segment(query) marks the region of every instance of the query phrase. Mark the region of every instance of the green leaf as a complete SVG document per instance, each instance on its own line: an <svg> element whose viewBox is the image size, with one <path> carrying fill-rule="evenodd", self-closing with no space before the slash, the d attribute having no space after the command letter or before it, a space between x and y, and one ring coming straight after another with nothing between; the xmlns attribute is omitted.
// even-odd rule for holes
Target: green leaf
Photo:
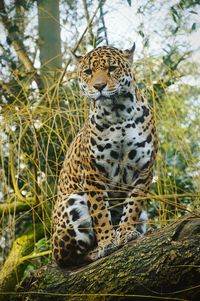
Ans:
<svg viewBox="0 0 200 301"><path fill-rule="evenodd" d="M190 13L198 15L199 14L195 11L192 10L188 12L190 12Z"/></svg>
<svg viewBox="0 0 200 301"><path fill-rule="evenodd" d="M197 26L197 24L195 23L193 23L191 29L192 31L196 30Z"/></svg>
<svg viewBox="0 0 200 301"><path fill-rule="evenodd" d="M16 32L20 31L19 30L18 26L16 25L14 25L9 28L9 33Z"/></svg>
<svg viewBox="0 0 200 301"><path fill-rule="evenodd" d="M144 36L145 36L143 31L141 30L139 30L138 33L140 36L144 38Z"/></svg>
<svg viewBox="0 0 200 301"><path fill-rule="evenodd" d="M10 45L12 44L12 42L8 36L6 39L7 44Z"/></svg>

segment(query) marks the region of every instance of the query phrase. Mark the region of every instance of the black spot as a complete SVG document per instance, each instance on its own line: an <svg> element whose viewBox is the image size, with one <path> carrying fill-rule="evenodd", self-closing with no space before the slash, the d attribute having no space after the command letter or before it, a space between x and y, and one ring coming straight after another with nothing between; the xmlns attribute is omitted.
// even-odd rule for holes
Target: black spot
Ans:
<svg viewBox="0 0 200 301"><path fill-rule="evenodd" d="M97 217L100 219L102 218L102 213L99 213Z"/></svg>
<svg viewBox="0 0 200 301"><path fill-rule="evenodd" d="M146 106L142 106L143 111L143 115L146 116L150 115L149 114L149 110Z"/></svg>
<svg viewBox="0 0 200 301"><path fill-rule="evenodd" d="M136 127L134 122L132 125L133 129L134 128Z"/></svg>
<svg viewBox="0 0 200 301"><path fill-rule="evenodd" d="M91 143L93 146L96 145L96 141L92 136L91 138Z"/></svg>
<svg viewBox="0 0 200 301"><path fill-rule="evenodd" d="M152 135L150 133L147 137L146 142L149 143L150 143L152 139Z"/></svg>
<svg viewBox="0 0 200 301"><path fill-rule="evenodd" d="M131 146L133 142L131 142L133 141L129 142L128 141L127 146Z"/></svg>
<svg viewBox="0 0 200 301"><path fill-rule="evenodd" d="M147 153L148 156L150 154L150 150L148 150Z"/></svg>
<svg viewBox="0 0 200 301"><path fill-rule="evenodd" d="M94 118L94 116L92 116L91 121L92 125L93 124L95 123Z"/></svg>
<svg viewBox="0 0 200 301"><path fill-rule="evenodd" d="M61 238L66 242L70 240L70 237L67 235L65 235Z"/></svg>
<svg viewBox="0 0 200 301"><path fill-rule="evenodd" d="M77 200L73 198L70 198L68 201L68 205L72 206L75 202Z"/></svg>
<svg viewBox="0 0 200 301"><path fill-rule="evenodd" d="M136 150L131 150L128 155L129 159L133 160L137 153Z"/></svg>
<svg viewBox="0 0 200 301"><path fill-rule="evenodd" d="M109 127L109 124L103 124L103 128L106 129L110 128Z"/></svg>
<svg viewBox="0 0 200 301"><path fill-rule="evenodd" d="M105 189L104 185L102 185L99 183L95 183L95 187L100 190L104 190Z"/></svg>
<svg viewBox="0 0 200 301"><path fill-rule="evenodd" d="M144 121L144 116L140 116L142 117L138 117L135 121L136 124L141 123L145 122Z"/></svg>
<svg viewBox="0 0 200 301"><path fill-rule="evenodd" d="M116 130L112 127L111 126L110 131L114 132L112 131L114 131Z"/></svg>
<svg viewBox="0 0 200 301"><path fill-rule="evenodd" d="M97 204L93 204L93 208L95 211L98 207Z"/></svg>
<svg viewBox="0 0 200 301"><path fill-rule="evenodd" d="M141 184L145 184L147 181L146 177L145 179L138 179L135 184L136 185Z"/></svg>
<svg viewBox="0 0 200 301"><path fill-rule="evenodd" d="M148 161L142 166L141 170L143 170L149 167L149 163L151 162Z"/></svg>
<svg viewBox="0 0 200 301"><path fill-rule="evenodd" d="M118 159L119 155L116 151L111 150L110 154L112 158L113 157L114 159Z"/></svg>
<svg viewBox="0 0 200 301"><path fill-rule="evenodd" d="M79 193L77 194L81 196L85 194L85 192L79 192Z"/></svg>
<svg viewBox="0 0 200 301"><path fill-rule="evenodd" d="M59 243L59 247L62 248L66 247L65 246L65 244L63 240L62 239Z"/></svg>
<svg viewBox="0 0 200 301"><path fill-rule="evenodd" d="M98 124L96 122L96 126L97 130L98 130L102 132L103 131L103 127L102 127Z"/></svg>
<svg viewBox="0 0 200 301"><path fill-rule="evenodd" d="M131 113L132 109L130 106L128 109L127 107L127 113Z"/></svg>
<svg viewBox="0 0 200 301"><path fill-rule="evenodd" d="M91 197L94 197L96 194L96 192L92 191L89 192L89 193Z"/></svg>
<svg viewBox="0 0 200 301"><path fill-rule="evenodd" d="M111 143L107 143L104 147L104 149L108 149L112 147Z"/></svg>
<svg viewBox="0 0 200 301"><path fill-rule="evenodd" d="M82 240L78 240L78 244L82 247L84 247L86 250L88 246L87 243Z"/></svg>
<svg viewBox="0 0 200 301"><path fill-rule="evenodd" d="M110 114L104 107L104 114L106 115L110 115Z"/></svg>
<svg viewBox="0 0 200 301"><path fill-rule="evenodd" d="M133 96L129 91L125 96L129 98L133 101Z"/></svg>
<svg viewBox="0 0 200 301"><path fill-rule="evenodd" d="M104 148L102 145L98 145L97 143L97 147L100 152L101 152L105 149Z"/></svg>
<svg viewBox="0 0 200 301"><path fill-rule="evenodd" d="M135 210L136 213L140 213L138 212L140 211L138 207L136 207Z"/></svg>
<svg viewBox="0 0 200 301"><path fill-rule="evenodd" d="M123 182L126 183L127 181L127 173L126 169L124 169L123 178Z"/></svg>
<svg viewBox="0 0 200 301"><path fill-rule="evenodd" d="M74 209L70 211L70 215L72 216L72 220L73 222L79 219L80 217L80 215L78 211L76 210L78 209Z"/></svg>
<svg viewBox="0 0 200 301"><path fill-rule="evenodd" d="M68 234L71 236L76 236L76 234L74 230L72 229L67 229Z"/></svg>
<svg viewBox="0 0 200 301"><path fill-rule="evenodd" d="M125 128L129 128L133 125L130 123L126 125Z"/></svg>
<svg viewBox="0 0 200 301"><path fill-rule="evenodd" d="M117 104L115 107L116 110L118 110L118 109L122 111L125 110L125 105L121 104Z"/></svg>
<svg viewBox="0 0 200 301"><path fill-rule="evenodd" d="M120 170L120 166L118 165L115 171L114 177L115 176L117 176L119 174Z"/></svg>
<svg viewBox="0 0 200 301"><path fill-rule="evenodd" d="M95 225L98 225L98 220L96 216L94 216L93 219Z"/></svg>
<svg viewBox="0 0 200 301"><path fill-rule="evenodd" d="M135 142L135 146L140 147L144 147L146 142L147 141L143 141L143 142L138 143L140 142L136 143Z"/></svg>

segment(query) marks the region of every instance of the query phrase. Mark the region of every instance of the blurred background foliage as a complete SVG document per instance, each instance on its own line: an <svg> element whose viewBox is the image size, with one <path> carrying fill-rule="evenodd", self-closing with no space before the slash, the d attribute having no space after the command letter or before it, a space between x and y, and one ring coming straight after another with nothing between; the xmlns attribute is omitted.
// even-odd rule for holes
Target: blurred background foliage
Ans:
<svg viewBox="0 0 200 301"><path fill-rule="evenodd" d="M88 102L80 93L77 83L76 67L71 59L70 50L83 54L94 47L109 44L121 48L128 48L136 40L136 50L133 67L138 86L146 96L154 111L159 139L159 151L156 163L155 174L150 194L146 204L149 214L149 227L160 227L199 207L200 177L200 150L200 119L199 55L200 41L198 43L200 5L200 0L155 1L151 0L134 1L63 0L28 0L0 0L0 119L0 267L9 256L14 242L28 231L33 234L30 246L23 254L26 272L46 263L50 257L51 219L52 206L56 198L57 180L68 146L81 127L88 113ZM36 234L38 225L42 225L42 231L38 237Z"/></svg>

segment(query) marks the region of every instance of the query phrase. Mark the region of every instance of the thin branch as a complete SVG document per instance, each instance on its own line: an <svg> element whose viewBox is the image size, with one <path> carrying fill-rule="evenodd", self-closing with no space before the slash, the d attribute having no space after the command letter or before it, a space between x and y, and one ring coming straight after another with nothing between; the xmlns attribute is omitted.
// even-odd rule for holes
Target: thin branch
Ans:
<svg viewBox="0 0 200 301"><path fill-rule="evenodd" d="M90 18L88 8L87 0L82 0L83 2L84 11L87 23L87 26L90 37L90 42L92 46L94 43L94 39L95 41L94 35L92 31L92 27L90 22Z"/></svg>
<svg viewBox="0 0 200 301"><path fill-rule="evenodd" d="M107 33L107 29L105 23L103 9L103 2L102 5L100 7L100 18L104 29L104 33L106 44L107 45L109 45Z"/></svg>
<svg viewBox="0 0 200 301"><path fill-rule="evenodd" d="M73 53L74 51L74 54L77 50L87 31L88 31L88 26L91 26L92 22L93 24L94 19L96 16L98 11L101 6L101 5L104 0L101 0L94 13L87 26L83 32L81 36L72 50ZM66 73L66 71L68 67L72 60L72 58L70 57L66 64L64 69L58 82L58 86L61 83Z"/></svg>
<svg viewBox="0 0 200 301"><path fill-rule="evenodd" d="M4 215L16 213L29 210L31 208L34 206L35 206L35 199L33 198L31 198L23 202L20 200L15 201L11 202L8 202L0 204L0 216Z"/></svg>
<svg viewBox="0 0 200 301"><path fill-rule="evenodd" d="M23 65L25 67L26 71L34 75L33 76L33 77L37 84L39 89L43 89L43 83L40 77L37 73L35 68L34 68L33 64L28 55L26 51L25 47L23 43L16 32L16 31L11 30L15 27L14 26L13 22L8 18L5 7L5 3L4 0L0 0L0 17L3 25L7 32L7 36L15 50L18 57L20 61Z"/></svg>

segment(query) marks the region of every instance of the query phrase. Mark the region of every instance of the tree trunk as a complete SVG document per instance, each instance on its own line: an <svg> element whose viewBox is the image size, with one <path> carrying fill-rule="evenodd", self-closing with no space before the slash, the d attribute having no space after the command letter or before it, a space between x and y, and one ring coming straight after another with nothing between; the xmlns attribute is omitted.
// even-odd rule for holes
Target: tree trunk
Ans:
<svg viewBox="0 0 200 301"><path fill-rule="evenodd" d="M152 233L140 239L131 242L119 250L107 257L86 266L72 269L71 270L61 269L54 264L51 264L41 269L24 281L18 291L19 300L25 300L29 294L28 300L79 300L83 301L88 300L107 300L111 301L118 300L163 300L191 300L195 301L200 300L200 215L188 215L177 222L169 225L163 229Z"/></svg>
<svg viewBox="0 0 200 301"><path fill-rule="evenodd" d="M55 83L56 79L57 79L62 66L61 42L60 31L60 25L59 4L59 0L55 1L56 0L37 0L38 10L38 18L39 24L38 22L39 40L40 57L41 71L41 75L44 81L45 87L46 89L51 88L52 84Z"/></svg>

